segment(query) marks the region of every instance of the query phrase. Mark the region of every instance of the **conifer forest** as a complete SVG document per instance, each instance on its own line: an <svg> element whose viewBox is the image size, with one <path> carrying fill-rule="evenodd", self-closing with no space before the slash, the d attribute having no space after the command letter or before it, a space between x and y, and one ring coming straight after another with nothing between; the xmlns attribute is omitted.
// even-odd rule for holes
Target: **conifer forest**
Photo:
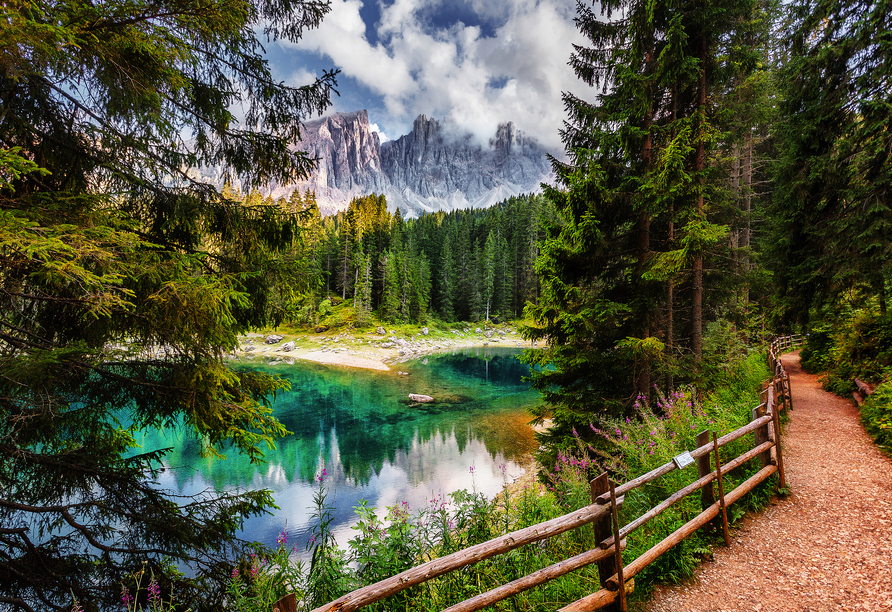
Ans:
<svg viewBox="0 0 892 612"><path fill-rule="evenodd" d="M149 428L178 427L199 441L207 458L240 452L259 465L286 432L270 406L288 382L265 371L239 367L228 359L246 334L284 326L311 330L332 307L350 311L350 328L512 321L537 348L523 354L542 399L529 418L546 429L539 435L541 465L553 466L576 439L595 444L592 423L601 418L637 418L635 404L684 387L697 398L724 384L736 358L753 352L774 333L809 332L811 363L830 371L830 381L843 393L856 375L882 385L892 364L892 0L612 0L576 2L576 26L584 41L565 50L577 81L563 96L562 148L550 156L554 177L537 193L512 197L490 208L435 212L408 219L375 192L355 198L345 211L321 217L312 190L275 200L263 194L311 176L316 160L300 148L302 125L330 109L338 88L338 69L318 71L306 85L287 85L271 68L262 46L278 41L297 46L333 12L327 0L68 0L13 0L0 3L0 608L21 611L119 608L124 578L145 570L160 578L164 596L185 610L223 610L233 570L256 549L237 535L246 518L261 515L274 503L269 491L226 489L183 498L156 486L166 451L141 451L134 434ZM216 188L188 171L200 167L222 168L243 189ZM889 407L876 409L876 431L888 431Z"/></svg>

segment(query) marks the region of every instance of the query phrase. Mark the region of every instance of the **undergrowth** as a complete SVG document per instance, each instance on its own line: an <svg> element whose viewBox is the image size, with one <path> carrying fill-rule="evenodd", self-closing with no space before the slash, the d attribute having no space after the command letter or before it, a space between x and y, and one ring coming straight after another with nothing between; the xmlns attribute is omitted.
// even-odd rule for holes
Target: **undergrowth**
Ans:
<svg viewBox="0 0 892 612"><path fill-rule="evenodd" d="M833 325L816 326L809 334L807 343L801 354L803 366L810 372L823 372L822 382L826 390L847 398L856 390L855 378L876 385L876 391L859 407L862 423L884 453L892 454L892 313L881 314L875 307L849 311Z"/></svg>
<svg viewBox="0 0 892 612"><path fill-rule="evenodd" d="M233 569L230 587L221 607L227 610L268 612L277 598L288 592L296 593L299 610L311 610L353 590L375 582L432 559L565 514L589 504L589 480L606 469L620 482L656 468L685 450L693 450L697 433L707 428L722 434L744 425L758 400L758 383L768 377L763 355L754 353L737 362L719 391L698 403L694 390L686 388L664 396L657 391L653 405L640 398L630 418L593 423L591 427L600 441L598 449L580 439L559 457L544 483L534 483L509 496L507 489L490 501L474 489L431 497L424 508L411 508L401 502L379 513L362 501L356 508L355 534L345 549L337 545L330 531L332 508L328 505L325 472L319 473L313 504L316 528L308 546L311 558L307 568L293 562L283 534L275 551L260 551ZM591 526L585 526L466 567L405 590L364 608L374 612L414 611L421 612L440 610L598 546ZM633 605L647 597L656 582L686 579L721 539L714 530L701 529L637 575ZM600 589L597 566L591 565L492 606L493 610L550 611ZM701 512L700 497L696 492L629 536L624 558L627 564ZM620 515L621 523L629 522L697 478L696 466L688 466L627 494ZM750 510L765 506L775 490L770 480L729 509L732 522ZM761 467L752 462L724 476L726 493ZM751 447L752 436L745 436L721 450L725 462Z"/></svg>
<svg viewBox="0 0 892 612"><path fill-rule="evenodd" d="M860 407L861 420L868 434L872 436L878 446L885 454L892 456L892 380L879 386L876 390Z"/></svg>

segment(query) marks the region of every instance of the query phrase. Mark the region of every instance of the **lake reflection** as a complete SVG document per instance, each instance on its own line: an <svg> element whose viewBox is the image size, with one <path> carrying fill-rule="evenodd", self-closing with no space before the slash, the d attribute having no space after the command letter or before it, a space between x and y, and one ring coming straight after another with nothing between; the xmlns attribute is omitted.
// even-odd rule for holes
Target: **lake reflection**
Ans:
<svg viewBox="0 0 892 612"><path fill-rule="evenodd" d="M527 411L540 397L521 380L529 370L516 359L517 350L485 347L441 354L397 365L392 372L347 369L305 362L261 367L289 379L292 391L278 395L273 412L292 434L278 442L278 449L267 453L268 464L256 466L232 451L224 461L200 457L197 441L167 432L145 434L143 448L175 447L167 456L160 485L188 495L208 489L271 489L280 509L267 516L247 520L243 536L272 546L283 529L301 553L312 531L310 507L317 477L325 467L329 503L335 507L334 531L342 546L353 536L354 508L364 498L384 516L386 507L406 500L413 510L423 507L433 496L473 487L491 497L503 486L502 464L506 466L508 478L519 476L522 462L536 447ZM409 392L434 396L435 403L418 405L408 402Z"/></svg>

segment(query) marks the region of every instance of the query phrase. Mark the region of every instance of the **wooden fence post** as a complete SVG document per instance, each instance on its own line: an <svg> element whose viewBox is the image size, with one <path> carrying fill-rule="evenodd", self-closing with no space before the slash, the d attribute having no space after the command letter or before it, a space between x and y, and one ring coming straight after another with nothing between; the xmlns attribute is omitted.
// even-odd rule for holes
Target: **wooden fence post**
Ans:
<svg viewBox="0 0 892 612"><path fill-rule="evenodd" d="M619 590L620 611L627 612L627 604L625 582L623 573L622 552L620 532L618 520L618 513L617 500L614 483L609 480L609 485L611 497L613 533L615 549L615 563L617 571Z"/></svg>
<svg viewBox="0 0 892 612"><path fill-rule="evenodd" d="M768 441L769 440L767 423L762 426L757 428L754 433L755 441L754 446L758 446ZM756 420L756 419L766 415L766 404L761 404L752 410L752 420ZM770 465L770 450L759 454L759 457L763 467Z"/></svg>
<svg viewBox="0 0 892 612"><path fill-rule="evenodd" d="M783 380L785 399L788 411L793 409L792 395L789 376L785 370L783 376Z"/></svg>
<svg viewBox="0 0 892 612"><path fill-rule="evenodd" d="M713 487L711 483L701 488L701 510L705 510L715 503ZM707 475L712 471L710 465L710 454L706 453L697 459L698 479ZM705 430L696 435L696 443L698 448L709 443L710 439L710 430Z"/></svg>
<svg viewBox="0 0 892 612"><path fill-rule="evenodd" d="M778 373L773 380L772 383L775 401L775 408L779 411L785 407L785 403L783 385L783 371L781 367Z"/></svg>
<svg viewBox="0 0 892 612"><path fill-rule="evenodd" d="M272 612L297 612L297 605L295 593L290 593L292 594L285 595L274 604Z"/></svg>
<svg viewBox="0 0 892 612"><path fill-rule="evenodd" d="M722 522L723 534L726 546L730 547L730 538L725 499L721 466L719 454L719 449L716 432L712 432L713 444L713 449L715 457L716 470L716 474L718 485L720 506L722 513Z"/></svg>
<svg viewBox="0 0 892 612"><path fill-rule="evenodd" d="M780 482L779 484L780 488L786 488L786 484L783 457L781 445L779 414L777 405L776 404L772 412L774 439L774 448L777 464Z"/></svg>
<svg viewBox="0 0 892 612"><path fill-rule="evenodd" d="M611 536L613 531L611 525L612 520L610 514L605 514L604 516L592 523L595 541L599 543L607 539ZM617 572L615 557L611 556L597 563L600 584L603 589L606 585L606 580ZM590 482L590 492L592 503L596 503L597 497L602 494L610 491L609 479L607 473L603 473Z"/></svg>

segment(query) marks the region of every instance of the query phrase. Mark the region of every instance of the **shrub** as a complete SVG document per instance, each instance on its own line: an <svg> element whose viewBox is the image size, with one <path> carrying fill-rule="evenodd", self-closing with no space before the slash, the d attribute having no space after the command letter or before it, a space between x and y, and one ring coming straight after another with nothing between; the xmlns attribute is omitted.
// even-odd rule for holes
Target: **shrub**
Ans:
<svg viewBox="0 0 892 612"><path fill-rule="evenodd" d="M872 436L882 451L888 455L892 456L892 380L879 386L874 393L861 405L860 410L861 419L866 431Z"/></svg>

